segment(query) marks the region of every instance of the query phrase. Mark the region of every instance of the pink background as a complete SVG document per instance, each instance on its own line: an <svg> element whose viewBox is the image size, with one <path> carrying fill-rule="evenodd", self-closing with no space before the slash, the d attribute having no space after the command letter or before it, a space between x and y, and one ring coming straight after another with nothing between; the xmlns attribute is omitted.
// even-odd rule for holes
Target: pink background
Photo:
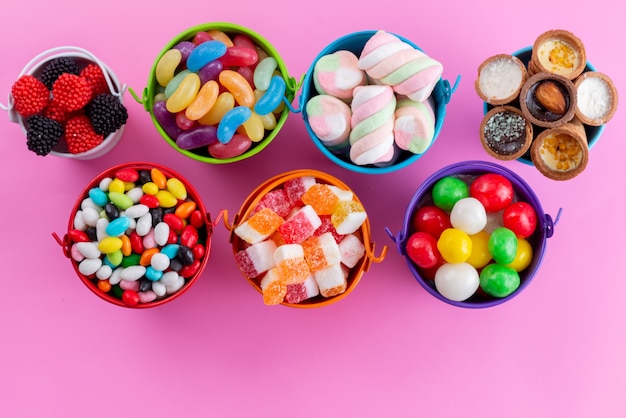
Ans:
<svg viewBox="0 0 626 418"><path fill-rule="evenodd" d="M123 82L141 94L154 60L165 44L183 30L202 23L223 21L241 24L263 35L281 54L292 77L301 78L318 52L333 40L353 31L383 29L407 37L444 64L444 79L463 78L448 107L447 118L436 144L416 164L396 173L378 176L353 173L330 163L308 138L301 114L292 114L274 142L260 156L227 166L211 166L182 157L159 136L144 108L127 92L124 98L130 117L123 139L111 153L90 163L36 155L28 151L19 126L0 118L2 297L0 304L0 417L100 417L123 416L162 417L322 416L365 417L619 417L626 408L626 319L624 257L626 245L623 215L626 199L623 176L626 124L622 105L592 152L588 168L574 180L556 183L540 175L534 168L515 161L503 164L520 174L536 191L548 215L564 209L535 280L518 298L492 309L470 310L452 307L428 295L413 278L384 229L399 232L407 205L416 188L433 172L449 164L470 159L492 160L481 148L477 134L483 107L473 88L479 64L489 56L531 45L538 35L549 29L569 29L584 41L589 61L612 78L620 92L626 92L623 15L616 0L598 0L588 3L536 0L520 2L473 1L395 2L381 11L361 1L316 0L305 7L288 1L236 2L185 1L181 3L113 0L92 5L76 1L35 1L6 4L0 16L0 101L5 105L8 91L24 65L36 54L54 46L75 45L88 49L109 65ZM227 209L234 216L246 196L264 179L292 169L312 168L328 172L351 186L367 208L376 247L390 246L385 261L372 267L348 298L322 309L306 310L264 306L261 297L238 272L223 223L215 229L211 259L197 284L177 300L155 309L136 311L109 305L92 294L78 279L51 233L65 234L72 205L90 179L115 164L141 160L161 163L181 173L197 188L211 214Z"/></svg>

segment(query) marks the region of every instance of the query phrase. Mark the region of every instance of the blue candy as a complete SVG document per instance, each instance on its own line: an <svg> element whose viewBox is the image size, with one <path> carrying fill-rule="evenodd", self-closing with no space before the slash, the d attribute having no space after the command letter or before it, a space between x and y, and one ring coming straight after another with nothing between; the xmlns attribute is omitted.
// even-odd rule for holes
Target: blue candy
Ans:
<svg viewBox="0 0 626 418"><path fill-rule="evenodd" d="M163 273L164 272L155 269L151 266L146 267L145 277L148 279L152 281L156 281L160 279L162 277Z"/></svg>
<svg viewBox="0 0 626 418"><path fill-rule="evenodd" d="M252 112L250 108L243 106L236 106L224 115L218 125L217 134L217 138L219 142L225 144L229 142L232 138L239 126L248 120L251 116Z"/></svg>
<svg viewBox="0 0 626 418"><path fill-rule="evenodd" d="M195 72L199 71L203 67L210 62L219 58L225 54L227 50L227 46L223 42L215 40L210 40L202 43L195 48L189 55L187 62L187 67L190 71Z"/></svg>
<svg viewBox="0 0 626 418"><path fill-rule="evenodd" d="M118 237L124 234L126 230L130 227L131 219L125 216L121 216L116 218L109 222L110 223L106 226L106 230L107 235L111 236Z"/></svg>
<svg viewBox="0 0 626 418"><path fill-rule="evenodd" d="M174 259L177 255L179 250L179 244L168 244L162 248L160 252L166 255L170 260Z"/></svg>
<svg viewBox="0 0 626 418"><path fill-rule="evenodd" d="M109 201L107 193L97 187L94 187L87 192L89 196L95 204L102 207L106 206L106 204L110 202Z"/></svg>
<svg viewBox="0 0 626 418"><path fill-rule="evenodd" d="M282 76L274 75L271 80L268 88L263 95L259 98L254 107L255 113L262 116L273 112L281 102L284 96L286 89L286 84Z"/></svg>

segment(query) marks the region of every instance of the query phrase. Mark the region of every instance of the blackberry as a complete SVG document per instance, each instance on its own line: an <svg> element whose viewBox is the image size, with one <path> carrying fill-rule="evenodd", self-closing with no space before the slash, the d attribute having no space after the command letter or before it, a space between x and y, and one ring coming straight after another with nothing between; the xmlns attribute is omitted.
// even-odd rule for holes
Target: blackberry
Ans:
<svg viewBox="0 0 626 418"><path fill-rule="evenodd" d="M47 155L58 143L64 132L63 126L59 122L43 116L38 115L34 115L27 118L27 131L26 135L27 139L27 146L29 150L34 152L38 155L43 156Z"/></svg>
<svg viewBox="0 0 626 418"><path fill-rule="evenodd" d="M127 110L117 97L108 93L97 95L85 109L85 113L89 118L95 132L106 137L117 130L126 123L128 116Z"/></svg>
<svg viewBox="0 0 626 418"><path fill-rule="evenodd" d="M40 79L50 91L54 83L58 78L60 76L65 73L69 73L75 75L80 75L80 70L74 59L69 57L59 57L49 62L44 69L40 77Z"/></svg>

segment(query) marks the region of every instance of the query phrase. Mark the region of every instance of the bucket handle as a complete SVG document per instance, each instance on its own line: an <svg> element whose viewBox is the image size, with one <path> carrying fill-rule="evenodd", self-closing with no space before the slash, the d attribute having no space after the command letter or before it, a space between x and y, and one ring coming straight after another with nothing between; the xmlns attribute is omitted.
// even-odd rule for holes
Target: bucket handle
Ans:
<svg viewBox="0 0 626 418"><path fill-rule="evenodd" d="M375 255L375 244L371 242L371 246L365 248L366 255L366 259L363 266L363 271L367 272L371 266L372 263L379 263L383 261L386 256L388 250L388 246L383 246L382 250L378 256Z"/></svg>
<svg viewBox="0 0 626 418"><path fill-rule="evenodd" d="M551 216L549 214L545 214L545 220L544 227L546 235L546 238L549 238L553 236L554 232L554 228L558 223L560 219L563 210L564 209L560 208L557 212L556 218L553 220Z"/></svg>
<svg viewBox="0 0 626 418"><path fill-rule="evenodd" d="M65 234L61 240L60 236L54 232L52 234L53 237L56 241L62 248L63 253L67 258L71 258L70 251L70 242L68 234Z"/></svg>
<svg viewBox="0 0 626 418"><path fill-rule="evenodd" d="M103 62L90 52L82 48L75 46L61 46L52 48L41 53L32 58L24 67L18 76L18 78L23 75L31 73L38 63L45 58L59 57L69 53L78 53L83 55L98 65L102 70L106 82L111 94L119 98L123 95L126 89L126 84L121 85L120 91L117 91L117 87L115 86L107 69ZM13 111L14 103L11 93L8 93L8 105L0 104L0 109L2 109L9 112L9 118L11 122L18 122L18 115Z"/></svg>

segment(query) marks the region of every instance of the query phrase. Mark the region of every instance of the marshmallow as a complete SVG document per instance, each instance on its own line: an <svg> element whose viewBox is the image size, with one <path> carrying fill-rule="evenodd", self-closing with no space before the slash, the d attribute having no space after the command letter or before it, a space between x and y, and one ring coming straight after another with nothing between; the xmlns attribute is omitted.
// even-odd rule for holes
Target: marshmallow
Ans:
<svg viewBox="0 0 626 418"><path fill-rule="evenodd" d="M353 88L365 84L366 80L365 72L358 68L358 57L350 51L346 50L339 50L333 53L325 55L318 59L314 67L313 74L313 79L316 90L320 94L328 94L337 98L349 101L352 97Z"/></svg>
<svg viewBox="0 0 626 418"><path fill-rule="evenodd" d="M351 110L349 106L338 98L324 94L312 97L306 104L307 120L311 129L320 140L329 148L344 148L348 145L347 141L349 137L351 127L350 123L351 115Z"/></svg>
<svg viewBox="0 0 626 418"><path fill-rule="evenodd" d="M415 154L420 154L424 153L433 141L435 130L435 116L432 107L430 98L420 103L410 99L403 99L398 101L395 109L394 137L395 141L399 148L410 151Z"/></svg>

